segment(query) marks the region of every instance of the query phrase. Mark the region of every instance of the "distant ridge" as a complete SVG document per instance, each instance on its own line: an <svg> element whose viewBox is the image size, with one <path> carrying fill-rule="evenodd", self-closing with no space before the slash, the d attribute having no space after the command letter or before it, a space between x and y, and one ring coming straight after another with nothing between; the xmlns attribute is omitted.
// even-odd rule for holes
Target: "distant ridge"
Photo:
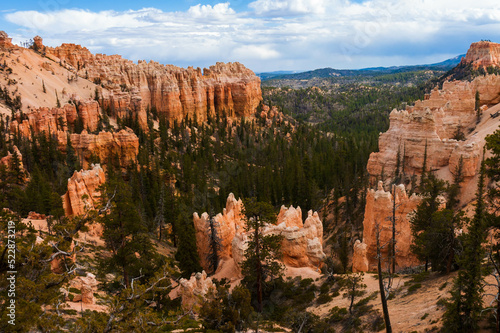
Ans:
<svg viewBox="0 0 500 333"><path fill-rule="evenodd" d="M263 81L270 80L279 80L283 79L300 80L308 80L314 78L323 78L345 76L370 75L381 75L424 70L436 70L447 71L458 65L465 54L463 54L438 63L422 65L400 66L366 68L357 70L325 68L296 73L292 72L279 71L266 73L259 73L258 75Z"/></svg>

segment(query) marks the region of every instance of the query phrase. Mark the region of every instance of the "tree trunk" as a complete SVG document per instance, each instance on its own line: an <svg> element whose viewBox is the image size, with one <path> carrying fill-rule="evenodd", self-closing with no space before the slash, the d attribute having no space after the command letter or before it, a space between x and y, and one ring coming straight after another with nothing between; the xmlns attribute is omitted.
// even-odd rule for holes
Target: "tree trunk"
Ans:
<svg viewBox="0 0 500 333"><path fill-rule="evenodd" d="M384 289L382 273L381 262L380 233L377 227L377 233L376 237L377 243L377 259L378 279L382 305L383 311L384 320L386 327L386 332L388 333L392 333L392 329L388 310L387 301L385 295L385 289Z"/></svg>
<svg viewBox="0 0 500 333"><path fill-rule="evenodd" d="M391 247L392 253L391 252L392 260L392 274L396 273L395 268L396 270L396 248L395 250L396 242L396 187L397 186L393 185L393 196L392 225L392 243Z"/></svg>
<svg viewBox="0 0 500 333"><path fill-rule="evenodd" d="M254 233L256 242L256 256L257 260L256 265L257 290L258 304L258 310L261 314L262 310L262 267L260 259L260 255L259 246L260 248L259 239L259 227L257 223Z"/></svg>
<svg viewBox="0 0 500 333"><path fill-rule="evenodd" d="M349 308L349 313L352 314L352 309L355 297L355 282L353 281L352 289L351 300Z"/></svg>

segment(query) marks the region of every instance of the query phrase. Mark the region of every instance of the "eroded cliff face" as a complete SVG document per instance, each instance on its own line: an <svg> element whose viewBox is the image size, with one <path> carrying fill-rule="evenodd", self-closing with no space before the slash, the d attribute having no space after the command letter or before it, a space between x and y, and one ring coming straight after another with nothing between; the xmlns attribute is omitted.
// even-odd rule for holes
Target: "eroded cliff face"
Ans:
<svg viewBox="0 0 500 333"><path fill-rule="evenodd" d="M416 195L408 197L404 185L395 186L395 200L389 191L384 191L382 182L379 182L377 190L373 190L368 191L366 199L365 217L363 223L363 242L358 241L354 244L353 263L353 271L376 271L377 267L377 234L379 232L380 242L383 246L382 250L383 266L384 271L389 263L390 256L389 252L392 235L392 219L394 199L396 206L396 262L397 270L404 268L418 265L420 261L410 252L410 246L412 243L412 238L410 222L411 215L421 201L420 197Z"/></svg>
<svg viewBox="0 0 500 333"><path fill-rule="evenodd" d="M473 177L478 171L479 156L485 141L471 135L464 142L453 139L459 130L466 135L476 126L475 96L477 90L480 95L481 104L490 105L499 103L500 89L500 77L495 75L480 76L471 82L456 81L443 83L443 90L434 89L423 101L416 101L415 106L409 107L404 110L393 110L390 115L390 129L379 136L379 152L372 153L368 162L367 169L372 179L381 178L388 179L394 176L398 163L397 158L399 154L400 171L404 170L406 176L421 175L426 148L427 150L427 170L436 170L448 166L452 172L461 156L465 162L465 177Z"/></svg>
<svg viewBox="0 0 500 333"><path fill-rule="evenodd" d="M100 197L99 186L105 183L105 175L104 171L100 165L96 164L97 165L92 165L90 170L75 171L71 178L68 181L68 191L62 196L63 204L66 216L78 215L82 215L88 210L94 209Z"/></svg>
<svg viewBox="0 0 500 333"><path fill-rule="evenodd" d="M481 42L472 43L467 53L465 58L461 59L463 63L472 63L475 68L481 67L498 66L500 65L500 44L486 41L479 41Z"/></svg>
<svg viewBox="0 0 500 333"><path fill-rule="evenodd" d="M282 246L282 259L285 264L292 267L305 267L320 268L326 256L323 251L322 243L323 233L323 226L317 212L308 211L308 216L303 224L302 219L302 212L299 206L287 208L282 206L275 225L268 225L263 231L263 235L274 234L283 235ZM242 211L243 205L241 200L236 200L233 194L230 193L223 214L219 214L214 217L217 233L221 241L220 261L233 260L239 268L244 259L244 254L248 246L249 232L245 231ZM202 267L208 271L209 267L207 256L209 252L209 216L206 212L200 216L194 212L193 219L196 231L196 236L198 251Z"/></svg>
<svg viewBox="0 0 500 333"><path fill-rule="evenodd" d="M100 91L104 109L108 107L113 114L122 117L130 110L136 112L143 111L148 108L154 108L169 119L182 119L186 116L203 120L216 113L239 117L252 115L262 99L260 85L260 79L250 70L239 63L220 63L203 70L190 67L186 69L170 65L163 65L152 61L148 62L140 61L136 64L117 55L92 54L87 48L72 44L63 44L55 48L46 48L47 55L58 59L76 71L78 75L91 81L101 83L106 89Z"/></svg>
<svg viewBox="0 0 500 333"><path fill-rule="evenodd" d="M31 130L36 134L44 132L54 134L60 131L67 132L69 127L73 128L79 116L84 128L94 132L98 128L99 114L99 105L96 101L88 100L86 101L80 101L76 102L77 106L73 104L67 104L60 108L54 108L40 107L24 114L22 120L19 114L16 119L11 122L10 128L11 132L17 132L25 138L31 138Z"/></svg>

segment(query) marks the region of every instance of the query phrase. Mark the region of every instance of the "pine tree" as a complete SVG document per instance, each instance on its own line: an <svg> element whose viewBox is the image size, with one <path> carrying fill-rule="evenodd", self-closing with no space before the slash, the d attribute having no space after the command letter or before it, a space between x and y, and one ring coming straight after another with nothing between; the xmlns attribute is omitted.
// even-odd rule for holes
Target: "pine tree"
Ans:
<svg viewBox="0 0 500 333"><path fill-rule="evenodd" d="M483 282L484 278L482 270L482 263L485 253L483 245L486 240L486 229L485 220L486 212L484 199L485 169L484 159L482 160L476 195L476 199L475 212L468 228L468 232L464 237L463 255L459 258L460 270L458 276L454 281L454 285L451 291L451 298L444 316L444 327L447 332L473 332L477 330L483 304Z"/></svg>
<svg viewBox="0 0 500 333"><path fill-rule="evenodd" d="M267 203L258 202L254 199L249 199L244 201L244 211L246 223L245 229L250 232L247 250L245 252L245 258L242 265L242 272L245 277L244 282L252 292L252 294L257 300L257 310L262 313L263 307L263 297L268 280L278 278L282 276L283 268L281 264L277 261L280 254L281 240L281 236L277 235L263 235L263 229L268 224L272 224L275 220L275 214L272 206Z"/></svg>
<svg viewBox="0 0 500 333"><path fill-rule="evenodd" d="M104 191L105 195L102 196L103 206L110 206L100 218L103 228L103 236L107 249L111 251L111 257L102 260L106 271L115 273L118 269L122 274L125 286L128 288L133 278L140 276L147 277L153 275L158 266L161 262L154 247L147 234L147 229L142 222L139 213L134 205L134 201L131 194L130 186L122 180L120 176L114 175L108 173L108 179Z"/></svg>
<svg viewBox="0 0 500 333"><path fill-rule="evenodd" d="M220 258L219 254L221 250L221 240L218 234L218 224L215 220L213 216L210 216L208 222L209 223L208 228L208 233L209 237L208 239L209 251L207 254L207 260L210 266L211 272L215 274L217 270Z"/></svg>

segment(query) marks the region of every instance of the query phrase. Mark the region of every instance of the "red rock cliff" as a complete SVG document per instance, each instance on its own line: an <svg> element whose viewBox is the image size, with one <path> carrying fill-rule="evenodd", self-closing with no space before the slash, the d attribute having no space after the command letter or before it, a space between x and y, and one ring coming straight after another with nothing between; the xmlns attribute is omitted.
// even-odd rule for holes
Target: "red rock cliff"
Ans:
<svg viewBox="0 0 500 333"><path fill-rule="evenodd" d="M480 42L472 43L467 53L465 58L462 59L462 63L472 63L475 68L481 67L498 66L500 65L500 44L486 41L482 41Z"/></svg>
<svg viewBox="0 0 500 333"><path fill-rule="evenodd" d="M220 63L203 70L190 67L186 69L170 65L163 65L152 61L148 62L140 61L136 64L117 55L92 54L88 49L74 44L63 44L59 47L46 49L50 56L58 58L64 63L74 68L80 76L95 82L99 82L107 89L101 93L105 108L109 107L114 114L122 116L128 110L139 111L154 107L162 114L166 115L170 119L181 119L188 115L192 117L196 116L198 120L206 120L207 114L224 113L230 116L248 116L252 114L262 99L260 85L260 79L250 70L239 63Z"/></svg>
<svg viewBox="0 0 500 333"><path fill-rule="evenodd" d="M397 158L399 150L401 171L404 163L404 170L406 175L420 175L423 164L425 149L427 143L427 168L431 170L437 170L448 165L452 171L462 155L466 164L465 177L472 177L477 173L479 157L484 142L471 136L465 141L457 141L452 138L459 129L466 135L476 124L475 97L476 91L480 92L481 103L490 105L499 103L500 87L500 77L495 75L479 76L472 82L453 81L444 83L442 91L435 89L425 100L416 102L415 106L409 107L402 111L393 110L390 115L390 126L387 132L380 135L379 140L379 152L371 153L367 168L372 180L384 174L384 179L393 177L397 164Z"/></svg>

